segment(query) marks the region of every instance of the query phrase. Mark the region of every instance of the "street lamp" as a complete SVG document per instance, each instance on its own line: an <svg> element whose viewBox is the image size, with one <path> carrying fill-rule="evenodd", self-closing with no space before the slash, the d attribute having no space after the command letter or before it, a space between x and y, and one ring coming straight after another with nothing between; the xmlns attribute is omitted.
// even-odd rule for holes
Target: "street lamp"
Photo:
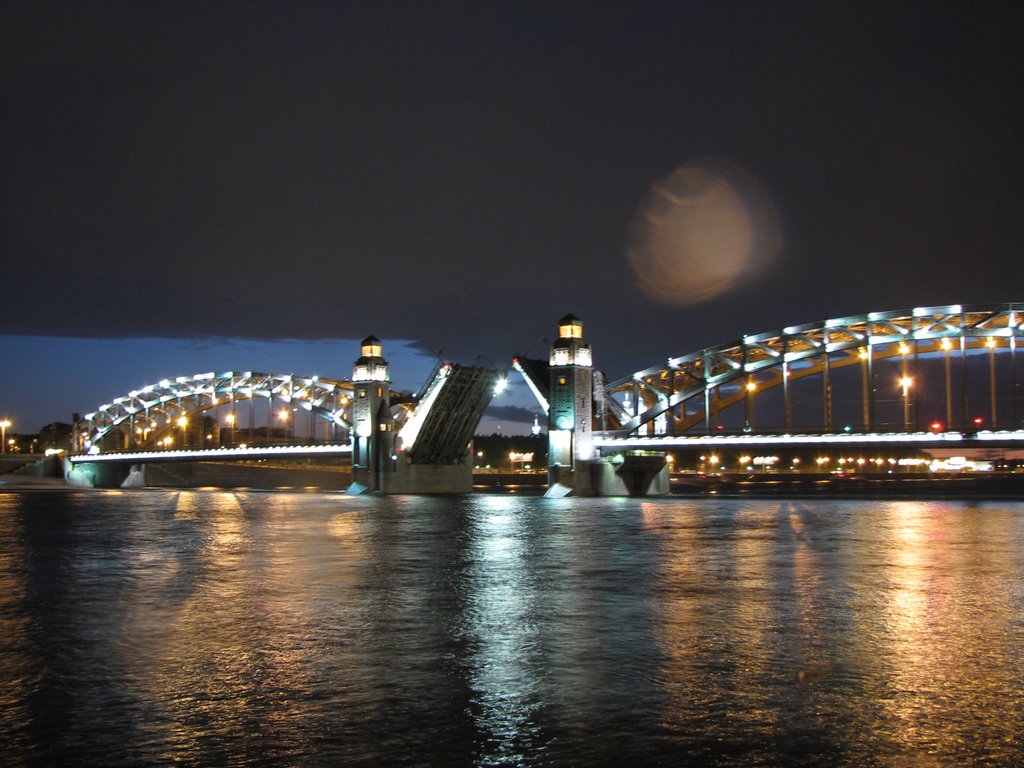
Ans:
<svg viewBox="0 0 1024 768"><path fill-rule="evenodd" d="M997 344L995 337L987 337L985 344L989 351L990 394L991 410L991 428L995 430L997 422L996 378L995 377L995 359L994 355Z"/></svg>
<svg viewBox="0 0 1024 768"><path fill-rule="evenodd" d="M2 430L2 437L0 437L0 443L2 443L2 448L0 448L0 453L6 453L6 448L7 444L6 437L6 430L13 425L9 419L5 419L0 422L0 430Z"/></svg>
<svg viewBox="0 0 1024 768"><path fill-rule="evenodd" d="M286 408L282 408L278 413L278 418L282 423L282 427L284 434L284 438L285 442L288 442L288 421L289 413Z"/></svg>
<svg viewBox="0 0 1024 768"><path fill-rule="evenodd" d="M945 375L946 413L946 424L951 426L952 422L951 382L950 365L950 351L952 347L952 341L947 337L943 337L940 343L942 349L944 353Z"/></svg>
<svg viewBox="0 0 1024 768"><path fill-rule="evenodd" d="M903 404L904 430L909 430L909 390L912 385L912 378L908 376L903 376L899 381L902 390Z"/></svg>
<svg viewBox="0 0 1024 768"><path fill-rule="evenodd" d="M180 428L182 433L182 447L183 449L187 447L187 434L186 430L188 422L187 418L184 415L177 420L177 424Z"/></svg>
<svg viewBox="0 0 1024 768"><path fill-rule="evenodd" d="M226 422L228 423L230 430L230 446L233 448L235 445L235 428L236 416L233 412L226 415Z"/></svg>
<svg viewBox="0 0 1024 768"><path fill-rule="evenodd" d="M753 429L754 415L754 408L753 397L754 393L757 389L757 383L752 379L748 379L745 386L745 431L749 432Z"/></svg>

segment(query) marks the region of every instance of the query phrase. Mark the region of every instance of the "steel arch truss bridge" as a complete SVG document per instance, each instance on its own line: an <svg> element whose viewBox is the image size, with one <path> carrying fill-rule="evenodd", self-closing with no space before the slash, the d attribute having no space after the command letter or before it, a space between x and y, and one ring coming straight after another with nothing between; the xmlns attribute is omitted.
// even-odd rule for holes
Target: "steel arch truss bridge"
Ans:
<svg viewBox="0 0 1024 768"><path fill-rule="evenodd" d="M340 429L346 441L351 426L347 409L351 400L352 386L348 381L288 374L249 372L204 373L167 379L131 392L86 415L82 449L105 444L118 448L150 448L171 445L177 436L187 439L189 424L198 421L211 410L226 411L225 419L233 433L237 424L242 428L248 415L248 435L253 434L255 402L263 399L270 405L282 404L281 429L301 411L309 414L310 422L317 421L325 424L326 439L337 438ZM274 417L268 414L266 431L272 430Z"/></svg>
<svg viewBox="0 0 1024 768"><path fill-rule="evenodd" d="M879 430L1019 428L1021 423L1017 350L1024 340L1024 304L929 307L837 318L748 336L734 342L669 359L665 365L652 367L606 385L604 410L599 427L617 435L650 435L731 432L802 432L823 433Z"/></svg>

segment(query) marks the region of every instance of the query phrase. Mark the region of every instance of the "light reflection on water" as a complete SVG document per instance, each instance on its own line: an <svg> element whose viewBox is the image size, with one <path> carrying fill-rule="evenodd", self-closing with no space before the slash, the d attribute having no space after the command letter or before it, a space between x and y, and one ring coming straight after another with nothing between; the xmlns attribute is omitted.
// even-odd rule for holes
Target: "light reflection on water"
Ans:
<svg viewBox="0 0 1024 768"><path fill-rule="evenodd" d="M276 764L417 765L594 765L670 763L682 765L1014 765L1024 761L1024 503L585 499L548 500L508 496L359 498L330 494L207 491L0 493L0 758L4 765Z"/></svg>

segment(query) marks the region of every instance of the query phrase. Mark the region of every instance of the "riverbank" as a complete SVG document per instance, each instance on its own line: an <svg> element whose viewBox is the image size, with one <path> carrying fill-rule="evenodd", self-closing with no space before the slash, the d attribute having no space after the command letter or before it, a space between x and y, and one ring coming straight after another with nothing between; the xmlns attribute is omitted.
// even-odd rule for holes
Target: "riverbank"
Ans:
<svg viewBox="0 0 1024 768"><path fill-rule="evenodd" d="M763 498L782 497L930 499L934 498L1023 500L1024 496L1024 473L987 473L983 474L940 476L929 475L873 476L859 477L811 474L714 476L673 475L670 495L682 497L710 496ZM348 488L351 474L337 470L253 467L227 472L221 467L207 465L175 477L154 478L151 488L262 488L272 490L296 489L334 491ZM491 473L474 474L474 493L495 494L541 495L546 491L547 476L543 474ZM0 491L65 490L87 490L77 487L68 486L63 478L0 474Z"/></svg>
<svg viewBox="0 0 1024 768"><path fill-rule="evenodd" d="M849 476L851 475L791 474L719 476L676 475L672 478L671 489L672 495L689 496L709 495L761 497L792 496L813 496L833 498L861 498L867 496L882 498L975 498L1024 499L1024 473L982 473L938 476L931 474Z"/></svg>

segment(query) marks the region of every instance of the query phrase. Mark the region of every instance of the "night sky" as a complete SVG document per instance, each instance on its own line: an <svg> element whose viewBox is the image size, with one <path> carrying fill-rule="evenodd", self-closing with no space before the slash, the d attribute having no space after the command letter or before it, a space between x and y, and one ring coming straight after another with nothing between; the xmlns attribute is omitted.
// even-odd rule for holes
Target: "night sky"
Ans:
<svg viewBox="0 0 1024 768"><path fill-rule="evenodd" d="M844 315L925 305L1021 301L1019 245L1024 197L1019 121L1024 84L1020 25L1003 15L1006 4L912 3L393 3L68 3L6 0L0 7L0 246L3 252L0 410L30 428L100 404L75 384L85 366L103 400L165 376L217 369L311 367L297 372L347 377L358 339L372 333L388 341L420 376L434 356L503 365L517 352L543 356L557 320L568 311L582 318L598 366L614 379L672 356L775 328ZM721 169L741 205L755 195L773 223L769 247L707 293L665 295L662 272L644 282L627 257L657 185L693 169ZM706 257L720 265L716 247L735 243L730 217L702 217L718 228ZM685 279L708 239L666 257ZM261 359L248 363L245 345L259 342ZM703 194L690 176L682 192Z"/></svg>

